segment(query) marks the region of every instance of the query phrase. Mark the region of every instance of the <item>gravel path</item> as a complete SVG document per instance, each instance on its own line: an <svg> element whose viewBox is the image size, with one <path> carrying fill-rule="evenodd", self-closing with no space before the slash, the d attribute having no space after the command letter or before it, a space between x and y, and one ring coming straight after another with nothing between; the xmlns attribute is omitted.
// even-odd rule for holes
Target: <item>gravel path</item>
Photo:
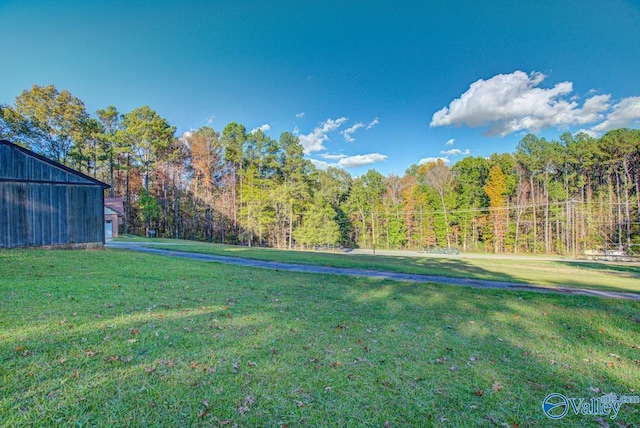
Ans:
<svg viewBox="0 0 640 428"><path fill-rule="evenodd" d="M549 287L540 285L462 278L378 271L350 268L330 267L256 260L237 257L222 256L151 248L134 243L124 242L109 242L107 247L187 259L228 264L281 271L286 271L323 274L341 275L395 280L409 282L425 282L481 288L516 290L591 296L626 299L640 301L640 294L621 292L559 287Z"/></svg>

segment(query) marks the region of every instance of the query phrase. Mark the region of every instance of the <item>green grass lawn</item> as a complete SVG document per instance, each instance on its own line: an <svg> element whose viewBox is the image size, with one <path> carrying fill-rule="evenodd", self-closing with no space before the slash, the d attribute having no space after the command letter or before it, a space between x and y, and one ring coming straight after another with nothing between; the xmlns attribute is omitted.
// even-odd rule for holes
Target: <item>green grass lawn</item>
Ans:
<svg viewBox="0 0 640 428"><path fill-rule="evenodd" d="M303 251L292 251L213 244L190 241L163 239L126 238L142 244L152 243L155 248L162 248L180 251L239 257L282 262L365 269L431 275L526 283L554 287L568 287L640 293L640 265L632 263L609 263L568 260L554 261L524 257L516 261L488 256L484 258L471 258L464 255L444 257L428 257L353 255L338 253Z"/></svg>
<svg viewBox="0 0 640 428"><path fill-rule="evenodd" d="M611 392L620 395L640 395L640 303L626 300L494 290L261 270L121 251L0 250L0 426L201 426L206 427L297 426L402 427L406 426L497 427L583 426L639 426L640 404L624 404L615 420L571 413L553 422L542 413L542 401L550 392L589 399Z"/></svg>

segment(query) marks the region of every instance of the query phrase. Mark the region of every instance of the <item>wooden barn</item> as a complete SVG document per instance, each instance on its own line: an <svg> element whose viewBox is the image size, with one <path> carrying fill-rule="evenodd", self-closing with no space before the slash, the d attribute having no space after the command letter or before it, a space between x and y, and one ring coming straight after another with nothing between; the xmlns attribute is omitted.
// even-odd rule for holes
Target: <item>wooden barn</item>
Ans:
<svg viewBox="0 0 640 428"><path fill-rule="evenodd" d="M97 180L7 141L0 141L0 248L43 246L91 246L104 244L105 238L104 215L104 190L109 186Z"/></svg>

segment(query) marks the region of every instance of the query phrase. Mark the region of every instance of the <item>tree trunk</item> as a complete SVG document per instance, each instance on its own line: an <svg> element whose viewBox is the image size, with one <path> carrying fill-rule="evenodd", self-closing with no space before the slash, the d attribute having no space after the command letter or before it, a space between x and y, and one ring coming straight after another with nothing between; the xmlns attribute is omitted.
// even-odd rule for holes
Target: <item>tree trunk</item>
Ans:
<svg viewBox="0 0 640 428"><path fill-rule="evenodd" d="M130 158L127 152L127 166L125 180L125 202L126 200L125 207L125 234L129 233L130 208Z"/></svg>
<svg viewBox="0 0 640 428"><path fill-rule="evenodd" d="M533 217L533 254L537 253L537 225L536 210L535 195L533 181L533 172L530 176L530 188L532 205Z"/></svg>
<svg viewBox="0 0 640 428"><path fill-rule="evenodd" d="M638 221L640 221L640 170L635 171L635 185L636 191L637 207Z"/></svg>
<svg viewBox="0 0 640 428"><path fill-rule="evenodd" d="M293 203L294 202L290 201L290 206L289 225L289 226L288 247L290 251L292 248L292 243L293 223Z"/></svg>
<svg viewBox="0 0 640 428"><path fill-rule="evenodd" d="M630 203L629 190L630 184L629 185L630 178L629 171L626 158L623 162L624 170L624 188L625 202L624 200L625 208L625 214L626 236L626 250L629 251L631 247L631 230L630 207Z"/></svg>
<svg viewBox="0 0 640 428"><path fill-rule="evenodd" d="M173 185L173 192L174 202L173 206L174 210L174 235L175 239L180 239L179 226L179 220L181 216L180 214L179 199L179 190L174 180Z"/></svg>
<svg viewBox="0 0 640 428"><path fill-rule="evenodd" d="M238 231L238 212L237 191L238 178L237 171L237 167L234 162L233 170L232 175L233 173L233 182L231 188L232 192L231 199L233 219L234 232L237 237Z"/></svg>
<svg viewBox="0 0 640 428"><path fill-rule="evenodd" d="M442 202L443 212L445 227L445 231L447 243L447 248L451 248L451 245L449 233L449 227L447 214L446 205L445 201L444 194L440 194L441 202Z"/></svg>
<svg viewBox="0 0 640 428"><path fill-rule="evenodd" d="M111 155L109 164L110 168L110 196L111 198L115 197L115 184L114 167L115 167L113 159L113 155Z"/></svg>
<svg viewBox="0 0 640 428"><path fill-rule="evenodd" d="M390 215L387 209L387 213L386 232L387 250L391 249L390 248L390 220Z"/></svg>
<svg viewBox="0 0 640 428"><path fill-rule="evenodd" d="M623 222L622 218L623 218L622 210L621 191L620 186L621 186L619 173L618 175L617 171L615 175L616 177L616 188L617 210L618 236L618 249L622 248L623 244L622 238L623 236Z"/></svg>
<svg viewBox="0 0 640 428"><path fill-rule="evenodd" d="M375 255L376 248L375 233L375 223L374 214L375 213L371 212L371 222L372 228L371 241L372 245L373 255Z"/></svg>
<svg viewBox="0 0 640 428"><path fill-rule="evenodd" d="M506 206L506 214L505 212L506 218L506 228L503 234L502 241L502 249L505 253L506 251L506 247L507 237L509 236L510 232L510 198L507 197Z"/></svg>
<svg viewBox="0 0 640 428"><path fill-rule="evenodd" d="M548 190L545 183L543 191L545 198L545 210L544 208L545 221L544 219L545 224L544 237L545 253L548 254L550 253L550 236L549 201L549 197Z"/></svg>
<svg viewBox="0 0 640 428"><path fill-rule="evenodd" d="M519 232L521 217L523 211L522 209L518 207L517 209L516 216L515 234L514 243L514 254L518 254L519 240Z"/></svg>

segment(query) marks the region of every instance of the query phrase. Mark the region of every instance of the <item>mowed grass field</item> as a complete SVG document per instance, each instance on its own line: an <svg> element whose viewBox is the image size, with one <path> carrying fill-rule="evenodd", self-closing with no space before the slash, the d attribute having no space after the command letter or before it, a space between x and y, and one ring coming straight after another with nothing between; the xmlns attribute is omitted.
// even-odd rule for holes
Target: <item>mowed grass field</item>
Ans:
<svg viewBox="0 0 640 428"><path fill-rule="evenodd" d="M570 413L556 422L542 413L542 402L550 392L589 399L607 394L640 395L640 302L634 301L410 283L253 269L114 250L78 251L48 250L0 250L0 426L262 426L372 426L530 427L549 426L639 426L640 405L623 404L616 419Z"/></svg>
<svg viewBox="0 0 640 428"><path fill-rule="evenodd" d="M542 257L524 257L463 254L452 256L404 256L400 253L394 256L305 251L293 251L203 243L194 241L163 239L150 239L135 237L122 240L169 250L200 253L281 262L305 264L333 267L353 268L430 275L523 283L553 287L567 287L640 293L640 263L610 263L572 260L568 258L564 259L549 260Z"/></svg>

